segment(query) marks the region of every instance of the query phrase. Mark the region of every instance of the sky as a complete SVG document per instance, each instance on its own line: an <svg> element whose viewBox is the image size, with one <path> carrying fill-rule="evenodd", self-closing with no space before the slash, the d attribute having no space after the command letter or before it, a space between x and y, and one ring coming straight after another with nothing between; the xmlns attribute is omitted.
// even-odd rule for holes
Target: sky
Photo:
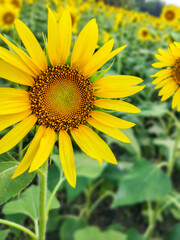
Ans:
<svg viewBox="0 0 180 240"><path fill-rule="evenodd" d="M163 0L163 2L165 2L167 4L172 4L178 6L180 6L180 0Z"/></svg>

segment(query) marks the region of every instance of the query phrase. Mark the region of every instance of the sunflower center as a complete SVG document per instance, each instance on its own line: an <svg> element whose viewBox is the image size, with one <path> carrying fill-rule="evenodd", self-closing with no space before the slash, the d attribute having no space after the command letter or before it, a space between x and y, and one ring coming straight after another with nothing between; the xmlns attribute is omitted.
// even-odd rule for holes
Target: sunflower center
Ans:
<svg viewBox="0 0 180 240"><path fill-rule="evenodd" d="M179 84L180 84L180 59L179 59L177 60L176 61L176 62L172 70L172 76L175 81Z"/></svg>
<svg viewBox="0 0 180 240"><path fill-rule="evenodd" d="M69 66L65 65L63 66L49 67L46 71L42 72L37 78L33 87L30 88L29 93L29 98L31 102L31 106L32 112L36 115L38 120L38 124L53 128L56 131L65 130L67 131L71 129L76 128L81 124L85 124L87 119L92 111L95 98L94 96L92 87L90 81L80 74L77 69L71 69Z"/></svg>
<svg viewBox="0 0 180 240"><path fill-rule="evenodd" d="M11 12L6 12L8 13L5 13L3 17L3 21L4 23L9 25L13 23L15 19L15 15Z"/></svg>
<svg viewBox="0 0 180 240"><path fill-rule="evenodd" d="M72 13L70 15L71 17L72 25L73 27L76 21L76 18L74 14Z"/></svg>
<svg viewBox="0 0 180 240"><path fill-rule="evenodd" d="M149 33L145 30L143 30L142 33L143 37L146 37L148 34Z"/></svg>
<svg viewBox="0 0 180 240"><path fill-rule="evenodd" d="M18 8L21 6L20 0L12 0L11 3L13 5Z"/></svg>
<svg viewBox="0 0 180 240"><path fill-rule="evenodd" d="M172 21L174 19L175 15L175 14L172 10L168 10L165 14L165 18L170 21Z"/></svg>

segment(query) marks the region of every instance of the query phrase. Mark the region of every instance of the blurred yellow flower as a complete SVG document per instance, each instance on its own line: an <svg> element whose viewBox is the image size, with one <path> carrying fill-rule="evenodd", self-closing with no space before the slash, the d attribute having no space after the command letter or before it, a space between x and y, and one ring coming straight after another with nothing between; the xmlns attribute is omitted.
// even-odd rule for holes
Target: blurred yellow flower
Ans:
<svg viewBox="0 0 180 240"><path fill-rule="evenodd" d="M8 29L13 26L15 19L18 18L19 14L19 9L14 7L13 5L7 4L2 4L4 5L0 5L0 25L2 29Z"/></svg>
<svg viewBox="0 0 180 240"><path fill-rule="evenodd" d="M12 5L17 8L21 8L22 4L22 0L5 0L7 4L8 3Z"/></svg>
<svg viewBox="0 0 180 240"><path fill-rule="evenodd" d="M146 27L141 27L138 31L138 36L140 40L146 41L152 39L152 35L150 33L148 28Z"/></svg>
<svg viewBox="0 0 180 240"><path fill-rule="evenodd" d="M161 19L165 22L171 24L172 24L172 25L177 23L179 18L179 11L178 7L177 7L173 5L168 5L170 6L164 6L161 14Z"/></svg>
<svg viewBox="0 0 180 240"><path fill-rule="evenodd" d="M157 62L151 65L156 68L163 68L163 70L162 70L151 76L157 78L151 83L156 84L155 90L156 89L162 88L159 92L159 96L162 96L161 101L164 101L173 96L172 105L173 110L176 106L178 111L180 111L180 87L179 89L180 81L180 43L175 42L171 44L170 45L168 51L168 52L159 48L159 53L154 56L161 62Z"/></svg>

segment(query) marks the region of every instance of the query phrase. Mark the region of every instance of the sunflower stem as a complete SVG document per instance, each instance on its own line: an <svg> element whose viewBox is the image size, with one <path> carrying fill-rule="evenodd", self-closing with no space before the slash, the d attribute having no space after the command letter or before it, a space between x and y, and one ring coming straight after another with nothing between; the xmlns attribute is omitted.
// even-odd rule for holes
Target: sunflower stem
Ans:
<svg viewBox="0 0 180 240"><path fill-rule="evenodd" d="M61 171L60 178L53 191L51 195L47 204L46 213L47 219L48 217L49 211L53 200L55 196L63 182L64 182L65 178L63 178L63 171Z"/></svg>
<svg viewBox="0 0 180 240"><path fill-rule="evenodd" d="M21 231L25 232L27 234L33 239L38 240L37 236L31 231L27 228L19 224L9 221L2 219L0 219L0 223L6 225L13 227L20 230Z"/></svg>
<svg viewBox="0 0 180 240"><path fill-rule="evenodd" d="M47 193L47 184L48 166L48 161L46 161L42 167L41 170L43 173L39 174L40 182L40 207L39 205L40 212L39 221L40 219L39 226L39 240L45 240L46 230L46 225L48 217L46 215L46 211Z"/></svg>

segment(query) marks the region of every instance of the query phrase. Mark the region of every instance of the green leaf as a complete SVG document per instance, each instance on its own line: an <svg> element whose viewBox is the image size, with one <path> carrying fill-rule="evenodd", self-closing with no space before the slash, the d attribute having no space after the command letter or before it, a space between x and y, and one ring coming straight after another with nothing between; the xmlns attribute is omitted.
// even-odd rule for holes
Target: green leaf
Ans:
<svg viewBox="0 0 180 240"><path fill-rule="evenodd" d="M75 152L75 163L77 172L77 176L82 176L93 179L97 178L101 173L102 172L105 165L100 166L97 160L91 158L85 154L80 152Z"/></svg>
<svg viewBox="0 0 180 240"><path fill-rule="evenodd" d="M179 240L180 238L180 223L176 223L178 224L174 225L169 234L168 239L169 240Z"/></svg>
<svg viewBox="0 0 180 240"><path fill-rule="evenodd" d="M59 223L61 219L61 217L58 211L56 210L58 209L53 209L55 210L51 210L49 213L47 225L47 232L52 232L57 231L58 228L59 230L59 224L61 223Z"/></svg>
<svg viewBox="0 0 180 240"><path fill-rule="evenodd" d="M77 181L76 188L72 188L69 184L69 183L66 182L67 199L67 202L68 204L72 202L75 198L79 196L89 184L92 180L84 177L77 177Z"/></svg>
<svg viewBox="0 0 180 240"><path fill-rule="evenodd" d="M101 240L107 240L111 239L116 240L127 240L127 236L124 234L116 231L110 230L107 231L103 233L102 232Z"/></svg>
<svg viewBox="0 0 180 240"><path fill-rule="evenodd" d="M127 232L127 240L148 240L142 236L134 229L129 229Z"/></svg>
<svg viewBox="0 0 180 240"><path fill-rule="evenodd" d="M13 214L20 213L24 214L30 217L31 219L36 220L38 219L39 213L39 187L34 185L33 185L27 189L27 190L23 192L19 198L10 202L6 203L3 209L3 213L7 215L9 214ZM51 209L55 209L59 208L60 205L57 199L55 197L50 208ZM49 190L48 190L47 194L47 198L49 199L51 194Z"/></svg>
<svg viewBox="0 0 180 240"><path fill-rule="evenodd" d="M172 159L174 145L175 141L171 139L155 139L154 142L155 145L162 146L166 148L167 149L164 149L168 151L162 151L162 152L166 158L166 159L170 161L171 157Z"/></svg>
<svg viewBox="0 0 180 240"><path fill-rule="evenodd" d="M11 179L11 178L19 163L19 162L15 160L12 156L7 153L0 155L0 187L1 185L0 192L0 204L4 203L12 197L13 197L18 193L20 192L26 187L30 184L33 179L35 175L35 173L31 173L31 174L26 172L20 176L14 179Z"/></svg>
<svg viewBox="0 0 180 240"><path fill-rule="evenodd" d="M5 240L7 237L10 231L11 230L7 229L5 230L0 230L0 240Z"/></svg>
<svg viewBox="0 0 180 240"><path fill-rule="evenodd" d="M163 103L159 104L159 102L144 102L141 108L141 105L140 107L141 111L142 112L138 113L138 116L149 117L161 117L165 115L168 109L167 104L168 103Z"/></svg>
<svg viewBox="0 0 180 240"><path fill-rule="evenodd" d="M172 188L170 179L167 176L161 169L149 162L145 160L138 160L133 167L127 174L123 176L113 202L112 205L113 208L120 206L133 204L145 201L151 201L160 199L164 197L169 193L170 193L171 189Z"/></svg>
<svg viewBox="0 0 180 240"><path fill-rule="evenodd" d="M106 139L107 144L110 145L110 144L115 143L119 145L119 146L124 148L129 152L134 155L134 154L138 156L142 155L141 154L140 146L139 145L138 141L134 135L133 130L131 129L122 129L124 130L120 130L130 139L131 142L127 144L127 143L120 142L120 141L115 139L111 137L106 135L105 137Z"/></svg>
<svg viewBox="0 0 180 240"><path fill-rule="evenodd" d="M87 227L81 230L78 230L74 235L74 240L107 240L111 239L114 240L127 240L127 238L125 234L112 230L108 230L104 232L102 232L96 227Z"/></svg>
<svg viewBox="0 0 180 240"><path fill-rule="evenodd" d="M24 224L26 217L25 215L17 213L17 214L10 215L6 215L6 219L10 221L15 222L21 225L25 225ZM21 231L21 230L18 229L13 227L10 227L11 231L17 236L15 237L18 237Z"/></svg>
<svg viewBox="0 0 180 240"><path fill-rule="evenodd" d="M60 239L63 240L74 240L73 236L76 231L85 227L86 225L86 223L84 221L77 218L69 218L65 220L62 225L60 229Z"/></svg>
<svg viewBox="0 0 180 240"><path fill-rule="evenodd" d="M108 181L113 182L113 183L121 181L120 180L121 175L122 177L122 169L121 171L120 166L118 167L119 164L117 165L108 164L104 170L101 176L102 176L102 178Z"/></svg>

